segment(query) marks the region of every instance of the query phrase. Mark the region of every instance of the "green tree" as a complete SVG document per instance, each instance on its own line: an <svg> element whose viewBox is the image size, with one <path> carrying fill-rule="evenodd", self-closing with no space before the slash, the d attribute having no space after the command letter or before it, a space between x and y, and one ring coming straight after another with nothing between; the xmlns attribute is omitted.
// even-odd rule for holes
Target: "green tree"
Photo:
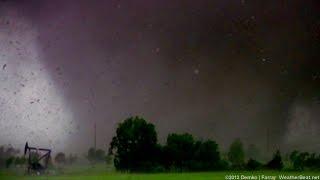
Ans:
<svg viewBox="0 0 320 180"><path fill-rule="evenodd" d="M5 167L6 165L6 161L11 157L16 157L19 152L19 150L14 148L10 146L9 147L3 146L1 144L0 149L0 168ZM13 161L12 163L14 163Z"/></svg>
<svg viewBox="0 0 320 180"><path fill-rule="evenodd" d="M68 158L67 159L68 164L72 165L73 164L77 161L78 158L76 154L69 154Z"/></svg>
<svg viewBox="0 0 320 180"><path fill-rule="evenodd" d="M100 149L97 149L95 155L96 161L102 162L105 161L106 155L105 151Z"/></svg>
<svg viewBox="0 0 320 180"><path fill-rule="evenodd" d="M221 169L221 163L220 154L217 143L211 140L208 140L203 142L199 141L196 142L195 145L194 161L193 165L197 165L195 166L197 167L193 166L193 169L198 170L204 171L211 170Z"/></svg>
<svg viewBox="0 0 320 180"><path fill-rule="evenodd" d="M106 155L105 158L106 165L107 163L108 165L113 163L112 162L113 159L111 155Z"/></svg>
<svg viewBox="0 0 320 180"><path fill-rule="evenodd" d="M283 168L283 164L281 154L279 150L277 150L273 156L273 159L272 160L268 162L266 166L270 169L277 170L281 170Z"/></svg>
<svg viewBox="0 0 320 180"><path fill-rule="evenodd" d="M22 163L23 160L22 161L23 158L24 157L19 158L21 157L17 156L14 161L15 166L18 166L23 164L23 161Z"/></svg>
<svg viewBox="0 0 320 180"><path fill-rule="evenodd" d="M292 152L291 151L289 158L292 164L294 169L296 170L300 170L302 169L301 164L303 163L299 162L301 160L297 157L299 156L299 151L295 150Z"/></svg>
<svg viewBox="0 0 320 180"><path fill-rule="evenodd" d="M39 153L35 152L30 152L30 162L31 164L35 164L38 163L38 160L40 157Z"/></svg>
<svg viewBox="0 0 320 180"><path fill-rule="evenodd" d="M166 166L170 168L171 167L175 168L179 170L185 170L190 169L191 164L194 157L195 143L194 139L192 135L187 133L183 133L185 134L170 134L168 135L166 144L164 148L166 160ZM200 155L199 158L201 158Z"/></svg>
<svg viewBox="0 0 320 180"><path fill-rule="evenodd" d="M255 160L250 158L247 163L246 165L246 169L249 170L257 170L261 168L262 166L263 165L259 162Z"/></svg>
<svg viewBox="0 0 320 180"><path fill-rule="evenodd" d="M309 155L306 159L304 164L306 164L304 165L312 170L319 170L320 168L320 153L318 156L314 153L310 154Z"/></svg>
<svg viewBox="0 0 320 180"><path fill-rule="evenodd" d="M114 155L114 164L117 169L120 170L141 171L151 169L156 163L157 139L157 134L155 130L155 126L153 124L146 122L143 118L137 117L130 117L123 122L118 125L116 132L116 136L114 136L110 144L109 153L110 155Z"/></svg>
<svg viewBox="0 0 320 180"><path fill-rule="evenodd" d="M304 169L306 166L311 167L315 165L316 163L316 161L315 154L310 155L309 153L305 152L300 152L295 150L295 151L292 152L289 157L291 162L292 162L293 166L294 169L297 170L304 170Z"/></svg>
<svg viewBox="0 0 320 180"><path fill-rule="evenodd" d="M230 146L228 154L228 158L231 163L233 167L233 168L240 169L238 168L243 168L245 160L245 157L243 145L240 139L236 139Z"/></svg>
<svg viewBox="0 0 320 180"><path fill-rule="evenodd" d="M89 149L87 155L87 159L92 163L94 163L96 158L95 151L96 150L92 147L90 148Z"/></svg>
<svg viewBox="0 0 320 180"><path fill-rule="evenodd" d="M22 165L26 164L27 160L26 157L21 157L20 160L20 165Z"/></svg>
<svg viewBox="0 0 320 180"><path fill-rule="evenodd" d="M93 148L91 148L88 150L88 154L87 156L88 160L92 163L101 162L105 161L106 155L105 151L101 149L97 149L97 150Z"/></svg>
<svg viewBox="0 0 320 180"><path fill-rule="evenodd" d="M55 157L55 161L57 164L61 165L64 164L62 165L66 164L67 160L66 162L66 157L64 153L63 152L59 152Z"/></svg>
<svg viewBox="0 0 320 180"><path fill-rule="evenodd" d="M6 168L10 168L10 166L14 163L15 159L13 156L11 157L9 157L6 161Z"/></svg>

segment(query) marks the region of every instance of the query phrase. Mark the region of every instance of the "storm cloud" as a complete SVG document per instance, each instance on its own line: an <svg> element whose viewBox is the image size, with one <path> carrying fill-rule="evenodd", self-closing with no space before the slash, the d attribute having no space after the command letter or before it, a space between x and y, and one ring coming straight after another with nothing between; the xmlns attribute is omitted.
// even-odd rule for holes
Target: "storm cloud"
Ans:
<svg viewBox="0 0 320 180"><path fill-rule="evenodd" d="M1 1L0 12L0 50L1 106L0 113L1 133L0 142L20 145L27 141L57 149L83 151L93 144L93 126L96 121L98 128L98 146L105 148L113 136L117 123L130 116L139 115L155 124L162 142L169 132L190 132L201 138L213 138L225 148L235 138L239 137L248 143L255 143L266 150L266 139L271 139L272 147L287 149L293 147L315 149L319 147L319 98L320 82L319 39L320 35L319 12L319 3L315 1L216 1L108 1L74 1Z"/></svg>

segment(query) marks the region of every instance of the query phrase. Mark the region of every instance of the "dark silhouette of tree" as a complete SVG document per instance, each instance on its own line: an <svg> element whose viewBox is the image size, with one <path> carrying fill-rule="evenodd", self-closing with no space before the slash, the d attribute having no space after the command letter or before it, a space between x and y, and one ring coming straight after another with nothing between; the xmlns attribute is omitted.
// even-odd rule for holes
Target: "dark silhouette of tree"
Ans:
<svg viewBox="0 0 320 180"><path fill-rule="evenodd" d="M35 152L30 152L30 160L31 164L37 164L38 162L39 157L40 157L39 153Z"/></svg>
<svg viewBox="0 0 320 180"><path fill-rule="evenodd" d="M292 152L289 157L294 169L295 170L299 170L301 171L306 169L304 168L307 168L313 170L320 169L320 155L317 156L315 153L309 154L311 153L305 152L300 152L295 150L295 151Z"/></svg>
<svg viewBox="0 0 320 180"><path fill-rule="evenodd" d="M6 162L9 158L14 157L19 153L19 150L14 148L10 146L8 147L4 146L0 146L0 168L3 167L5 167L7 163Z"/></svg>
<svg viewBox="0 0 320 180"><path fill-rule="evenodd" d="M194 145L195 142L193 136L190 134L187 133L183 134L170 134L168 135L166 144L164 148L164 149L166 156L166 166L169 167L173 167L178 169L176 170L186 170L190 168L194 155L195 146Z"/></svg>
<svg viewBox="0 0 320 180"><path fill-rule="evenodd" d="M250 158L247 163L246 165L246 169L249 170L257 170L261 169L262 165L261 163L255 160Z"/></svg>
<svg viewBox="0 0 320 180"><path fill-rule="evenodd" d="M279 150L277 150L273 157L273 159L266 164L267 168L275 170L281 170L283 168L283 164L281 154Z"/></svg>
<svg viewBox="0 0 320 180"><path fill-rule="evenodd" d="M16 166L20 166L26 164L27 160L26 158L22 156L22 157L17 156L15 159L14 163Z"/></svg>
<svg viewBox="0 0 320 180"><path fill-rule="evenodd" d="M57 164L62 165L66 164L66 157L64 153L63 152L59 152L55 157L55 161Z"/></svg>
<svg viewBox="0 0 320 180"><path fill-rule="evenodd" d="M291 162L292 162L293 166L294 169L297 170L303 170L304 166L303 168L303 158L302 160L300 155L299 157L299 151L296 150L292 152L289 157Z"/></svg>
<svg viewBox="0 0 320 180"><path fill-rule="evenodd" d="M105 161L106 155L105 151L100 149L97 149L95 154L96 160L96 161L103 162Z"/></svg>
<svg viewBox="0 0 320 180"><path fill-rule="evenodd" d="M78 158L77 155L73 154L69 154L68 158L67 159L68 164L72 165L73 164L77 161Z"/></svg>
<svg viewBox="0 0 320 180"><path fill-rule="evenodd" d="M314 153L310 154L309 155L306 159L305 162L305 166L312 170L319 170L320 168L320 154L318 155L317 155Z"/></svg>
<svg viewBox="0 0 320 180"><path fill-rule="evenodd" d="M201 141L196 141L192 135L187 133L181 134L172 133L168 135L165 146L157 145L157 134L154 125L145 121L142 117L130 117L118 125L115 136L112 139L107 157L103 150L96 150L93 148L89 148L87 157L90 161L95 162L101 160L108 163L113 159L114 164L117 170L134 171L163 171L167 170L186 171L201 171L222 170L229 169L229 162L232 164L231 169L236 170L242 169L251 170L258 170L262 168L268 168L274 170L280 170L284 167L280 151L276 151L270 161L264 165L255 159L259 156L259 152L255 145L249 145L247 151L249 159L245 164L245 155L243 145L240 139L234 140L230 146L228 152L224 158L230 160L228 161L221 158L217 143L211 140ZM320 169L320 155L305 153L295 151L290 154L290 158L295 170L303 170L304 168L315 169Z"/></svg>
<svg viewBox="0 0 320 180"><path fill-rule="evenodd" d="M228 154L228 158L231 163L233 168L238 169L239 169L243 168L245 159L244 148L243 150L243 145L240 139L236 139L230 146Z"/></svg>
<svg viewBox="0 0 320 180"><path fill-rule="evenodd" d="M11 156L13 157L9 157L6 161L6 168L10 168L13 163L14 163L15 159L15 157Z"/></svg>
<svg viewBox="0 0 320 180"><path fill-rule="evenodd" d="M110 155L106 155L105 160L106 164L112 164L113 160L112 156Z"/></svg>
<svg viewBox="0 0 320 180"><path fill-rule="evenodd" d="M119 170L140 171L145 171L153 167L156 163L157 139L157 134L155 130L155 126L151 123L147 123L143 118L137 117L130 117L123 122L118 125L116 132L116 136L114 136L110 145L109 154L114 156L114 163L115 167Z"/></svg>
<svg viewBox="0 0 320 180"><path fill-rule="evenodd" d="M87 159L92 163L94 163L96 158L95 155L95 150L92 146L92 148L89 148L87 156Z"/></svg>
<svg viewBox="0 0 320 180"><path fill-rule="evenodd" d="M104 162L106 157L106 154L104 150L100 149L95 150L93 147L89 149L88 152L87 158L91 163Z"/></svg>
<svg viewBox="0 0 320 180"><path fill-rule="evenodd" d="M194 160L192 164L192 169L195 170L207 171L210 170L216 170L221 168L221 163L220 154L218 148L218 144L215 142L211 140L206 140L208 141L200 142L202 141L198 141L195 143L195 147Z"/></svg>

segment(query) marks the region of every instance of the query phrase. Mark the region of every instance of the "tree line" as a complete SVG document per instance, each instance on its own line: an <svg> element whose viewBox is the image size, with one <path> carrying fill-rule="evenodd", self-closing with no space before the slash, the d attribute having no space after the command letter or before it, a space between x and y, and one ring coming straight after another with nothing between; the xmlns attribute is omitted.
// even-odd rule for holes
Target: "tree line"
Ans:
<svg viewBox="0 0 320 180"><path fill-rule="evenodd" d="M27 165L28 161L28 156L21 155L19 149L16 149L10 146L9 147L1 146L0 147L0 169L2 168L19 167L23 167ZM63 152L57 152L54 157L49 157L48 167L54 167L63 168L61 167L72 165L78 162L79 158L77 154L73 153L67 154ZM91 147L84 156L84 160L85 158L89 163L93 164L100 163L106 163L110 164L111 162L110 156L108 156L104 150ZM37 162L41 154L40 154L36 152L31 152L30 157L30 159L31 163L36 162Z"/></svg>
<svg viewBox="0 0 320 180"><path fill-rule="evenodd" d="M91 164L100 163L104 163L111 164L113 162L115 168L120 171L138 172L136 171L153 172L180 171L206 171L229 170L259 170L264 169L281 170L285 168L299 171L306 170L320 170L320 154L305 152L300 152L296 150L288 154L283 157L278 149L274 154L272 158L268 161L261 162L259 156L259 151L252 143L246 151L241 140L237 139L232 142L227 153L221 153L219 146L214 140L196 140L193 135L186 133L172 133L168 135L164 144L158 143L157 133L153 124L148 122L140 117L131 117L118 124L115 135L110 143L108 153L101 149L89 148L85 157ZM12 147L8 147L0 146L0 168L8 168L12 166L25 166L28 160L23 156L19 155L20 151ZM67 155L62 152L58 152L54 158L50 158L49 165L52 166L56 165L61 167L74 164L78 159L77 154L71 154ZM39 154L33 153L31 160L37 160ZM284 164L288 164L286 168Z"/></svg>
<svg viewBox="0 0 320 180"><path fill-rule="evenodd" d="M230 145L229 150L224 157L219 150L219 146L214 140L196 140L190 133L184 133L180 134L176 133L169 134L164 145L159 144L157 140L157 133L153 124L148 122L140 117L130 117L119 124L116 130L116 134L112 139L108 153L113 159L115 168L120 171L128 171L132 172L139 171L153 172L164 171L204 171L227 170L255 170L264 169L281 170L284 168L283 157L278 149L270 160L263 163L259 161L252 156L246 158L243 144L240 139L237 139ZM290 155L290 161L294 170L302 170L306 168L311 169L320 169L320 153L319 155L293 151ZM251 154L254 154L255 148L251 144Z"/></svg>

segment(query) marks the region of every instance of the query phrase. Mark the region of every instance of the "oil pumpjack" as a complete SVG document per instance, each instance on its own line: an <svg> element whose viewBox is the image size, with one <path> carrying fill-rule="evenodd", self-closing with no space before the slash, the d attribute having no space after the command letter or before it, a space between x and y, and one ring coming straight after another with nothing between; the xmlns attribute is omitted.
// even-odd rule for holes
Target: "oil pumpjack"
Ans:
<svg viewBox="0 0 320 180"><path fill-rule="evenodd" d="M30 174L35 173L39 174L43 174L48 167L48 164L51 157L51 150L49 149L42 148L30 147L28 144L28 142L26 142L24 150L24 154L25 156L28 155L27 166L27 173Z"/></svg>

